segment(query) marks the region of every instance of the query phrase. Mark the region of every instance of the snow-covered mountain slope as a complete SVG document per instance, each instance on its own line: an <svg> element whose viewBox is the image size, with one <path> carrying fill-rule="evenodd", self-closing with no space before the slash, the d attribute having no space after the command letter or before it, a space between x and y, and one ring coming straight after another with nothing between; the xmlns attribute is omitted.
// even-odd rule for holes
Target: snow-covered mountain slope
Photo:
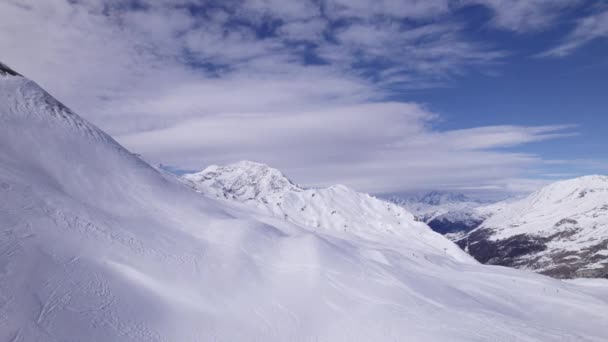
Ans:
<svg viewBox="0 0 608 342"><path fill-rule="evenodd" d="M273 218L245 205L203 197L177 180L157 171L117 144L113 139L66 108L28 79L9 73L0 74L0 341L380 341L399 340L430 341L603 341L608 330L608 300L601 286L578 285L519 270L463 262L430 248L416 254L405 242L398 247L388 239L365 240L335 231L320 231Z"/></svg>
<svg viewBox="0 0 608 342"><path fill-rule="evenodd" d="M424 223L416 221L412 214L395 204L380 200L369 195L356 192L342 185L338 185L320 189L305 189L294 184L278 170L265 165L249 161L243 161L225 166L212 165L199 173L183 175L183 178L191 182L193 188L209 196L241 202L259 209L265 213L290 222L330 234L340 232L369 240L382 241L390 240L396 243L407 243L410 249L420 251L434 250L440 254L446 254L462 262L469 262L473 260L457 246L431 230Z"/></svg>
<svg viewBox="0 0 608 342"><path fill-rule="evenodd" d="M493 213L480 226L458 242L463 247L468 245L469 252L482 262L530 269L557 277L608 277L608 176L587 176L558 182L547 186L524 199L510 203L497 204L486 208Z"/></svg>

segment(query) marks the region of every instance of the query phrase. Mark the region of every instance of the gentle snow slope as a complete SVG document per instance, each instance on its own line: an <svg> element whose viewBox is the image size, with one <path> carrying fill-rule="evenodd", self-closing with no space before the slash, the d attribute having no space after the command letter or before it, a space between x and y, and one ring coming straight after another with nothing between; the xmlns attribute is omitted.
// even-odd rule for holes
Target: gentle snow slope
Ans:
<svg viewBox="0 0 608 342"><path fill-rule="evenodd" d="M174 179L164 176L118 145L114 140L58 103L34 83L16 75L0 75L0 341L404 341L602 341L608 333L606 292L516 270L461 262L430 249L425 255L413 254L406 243L397 248L390 241L357 239L348 234L326 234L267 217L243 206L205 198Z"/></svg>

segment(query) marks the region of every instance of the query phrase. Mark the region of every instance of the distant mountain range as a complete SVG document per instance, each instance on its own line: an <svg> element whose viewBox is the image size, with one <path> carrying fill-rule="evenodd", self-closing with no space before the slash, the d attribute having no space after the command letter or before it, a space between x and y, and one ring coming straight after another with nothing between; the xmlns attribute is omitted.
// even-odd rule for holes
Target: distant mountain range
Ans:
<svg viewBox="0 0 608 342"><path fill-rule="evenodd" d="M475 209L488 204L487 202L459 193L440 191L431 191L431 192L406 196L388 196L387 200L402 206L415 215L417 219L426 223L434 230L453 240L457 239L467 232L475 228L482 223L486 216Z"/></svg>

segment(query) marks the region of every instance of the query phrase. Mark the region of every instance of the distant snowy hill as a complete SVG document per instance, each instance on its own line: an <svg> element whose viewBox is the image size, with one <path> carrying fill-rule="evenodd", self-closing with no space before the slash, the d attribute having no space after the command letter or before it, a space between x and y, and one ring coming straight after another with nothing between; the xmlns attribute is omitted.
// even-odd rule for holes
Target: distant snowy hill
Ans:
<svg viewBox="0 0 608 342"><path fill-rule="evenodd" d="M466 249L481 262L523 268L558 277L570 278L575 277L608 277L608 176L587 176L551 184L521 200L510 203L500 203L478 209L492 214L479 226L457 242Z"/></svg>
<svg viewBox="0 0 608 342"><path fill-rule="evenodd" d="M389 214L387 203L352 194L346 189L302 190L269 175L266 184L254 182L252 192L238 190L247 180L236 182L228 198L268 198L269 210L242 202L201 195L178 179L153 168L30 81L0 64L0 341L183 341L604 341L608 327L608 299L602 282L566 282L520 270L479 264L457 249L443 250L452 244L404 214ZM292 220L274 217L280 209L270 206L286 188L296 196L283 196L281 205ZM362 222L332 219L348 208L359 208ZM294 222L313 216L322 226L318 228ZM379 223L368 233L371 213L377 211ZM330 203L331 198L350 199L354 203Z"/></svg>

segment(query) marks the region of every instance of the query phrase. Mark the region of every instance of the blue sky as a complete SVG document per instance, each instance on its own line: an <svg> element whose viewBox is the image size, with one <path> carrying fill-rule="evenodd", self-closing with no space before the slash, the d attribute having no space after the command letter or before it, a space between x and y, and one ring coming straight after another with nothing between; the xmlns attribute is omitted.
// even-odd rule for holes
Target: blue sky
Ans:
<svg viewBox="0 0 608 342"><path fill-rule="evenodd" d="M276 0L147 0L129 1L107 0L25 0L0 2L0 58L10 66L33 79L86 118L114 136L119 142L152 162L167 165L174 170L197 170L213 163L223 164L245 159L269 163L303 185L320 186L341 183L372 193L419 191L427 189L503 193L524 193L552 180L592 173L608 173L608 161L603 150L608 119L605 85L608 73L608 3L596 0L306 0L298 1Z"/></svg>
<svg viewBox="0 0 608 342"><path fill-rule="evenodd" d="M556 40L557 34L539 34L550 37L545 40L534 40L538 45L530 47L527 43L522 47L514 45L513 49L518 49L516 55L505 59L495 76L472 73L452 81L445 87L404 94L400 98L407 101L423 101L442 114L444 120L437 126L442 129L451 129L500 124L529 125L541 125L550 122L554 124L577 125L574 129L575 136L520 146L516 150L542 154L546 158L561 160L573 159L605 161L608 126L608 98L606 94L608 71L608 44L604 41L596 41L578 50L565 58L550 59L533 57L539 51L548 48L548 42ZM593 172L605 173L607 168L581 164L575 165L560 165L548 168L548 172L573 174L572 176Z"/></svg>

